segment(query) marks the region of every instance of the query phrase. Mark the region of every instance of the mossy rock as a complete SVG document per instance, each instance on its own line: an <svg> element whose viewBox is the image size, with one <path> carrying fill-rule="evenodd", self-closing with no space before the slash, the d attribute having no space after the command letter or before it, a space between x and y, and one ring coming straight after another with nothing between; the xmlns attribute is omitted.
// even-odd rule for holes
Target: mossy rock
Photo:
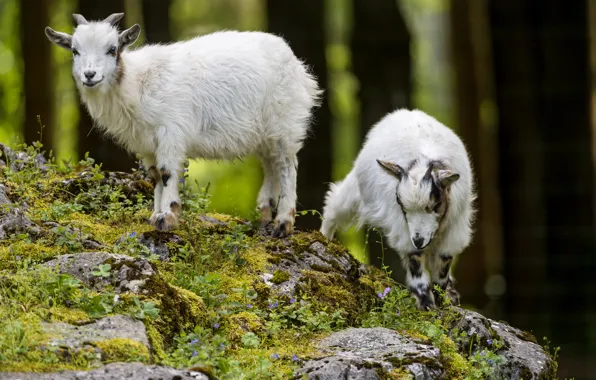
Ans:
<svg viewBox="0 0 596 380"><path fill-rule="evenodd" d="M455 307L432 312L419 312L408 293L390 280L385 272L357 261L347 248L315 231L296 231L285 239L271 238L272 225L257 227L258 223L208 210L208 197L181 185L183 212L178 230L160 233L147 223L152 211L153 188L143 172L124 173L102 171L91 159L60 167L40 156L39 150L13 151L0 144L4 164L0 163L0 357L2 369L24 373L100 369L84 374L64 373L65 378L104 378L109 371L127 376L135 371L141 376L195 376L168 367L206 369L223 378L292 378L295 370L313 377L321 368L349 363L372 379L407 379L426 372L428 378L462 379L480 373L470 356L486 351L508 360L499 368L511 378L554 378L557 363L529 334ZM354 344L369 341L373 359L355 354ZM103 336L94 327L116 320ZM362 333L355 340L337 339L356 330ZM0 374L0 378L31 378L26 374ZM123 333L125 325L135 326L135 332ZM402 351L388 343L402 341ZM123 366L115 361L144 362ZM499 340L501 347L490 346L489 340ZM387 297L383 290L389 286L393 289ZM468 339L458 336L464 330Z"/></svg>

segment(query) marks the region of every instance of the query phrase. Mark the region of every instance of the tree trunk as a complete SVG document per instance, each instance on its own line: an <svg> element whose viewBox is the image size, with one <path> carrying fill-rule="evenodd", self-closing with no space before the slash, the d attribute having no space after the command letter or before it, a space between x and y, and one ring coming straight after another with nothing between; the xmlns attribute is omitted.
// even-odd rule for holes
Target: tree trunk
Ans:
<svg viewBox="0 0 596 380"><path fill-rule="evenodd" d="M326 45L324 15L324 1L318 0L291 0L287 1L267 0L267 19L269 31L285 38L298 58L303 60L312 68L321 88L327 89L327 66L325 56ZM298 156L299 165L298 170L298 210L322 210L324 196L331 178L331 117L326 94L324 94L321 107L316 110L310 131L305 143ZM302 229L319 229L321 224L320 217L311 215L297 217L297 226Z"/></svg>
<svg viewBox="0 0 596 380"><path fill-rule="evenodd" d="M54 119L51 45L43 33L43 29L49 24L49 1L21 0L20 5L21 31L21 43L24 66L24 82L25 102L24 135L26 144L30 144L36 141L41 141L44 146L44 150L48 151L53 148L53 127ZM38 114L41 119L41 123L46 125L42 133L38 119Z"/></svg>
<svg viewBox="0 0 596 380"><path fill-rule="evenodd" d="M587 0L576 0L572 5L554 0L516 1L491 0L489 4L492 33L497 103L499 111L499 139L502 162L500 176L503 198L504 252L506 252L507 306L511 323L547 336L563 346L563 354L578 351L587 356L588 343L594 348L594 335L589 333L588 323L594 312L595 291L592 278L595 269L594 256L593 168L591 163L590 98L590 81L588 51Z"/></svg>
<svg viewBox="0 0 596 380"><path fill-rule="evenodd" d="M127 171L136 166L134 156L126 152L123 148L116 144L108 137L99 132L97 128L93 128L93 121L89 115L85 107L81 102L79 110L80 114L78 137L78 152L80 158L84 157L85 153L89 152L90 157L94 158L97 163L102 163L102 169ZM113 13L124 12L124 4L123 0L79 0L79 6L78 13L81 13L87 20L101 20ZM125 20L119 24L125 25Z"/></svg>
<svg viewBox="0 0 596 380"><path fill-rule="evenodd" d="M360 140L362 143L370 128L388 113L400 108L411 108L412 68L410 49L410 33L395 0L353 0L353 27L351 41L353 71L360 83L358 96L360 101ZM380 267L383 263L392 269L392 276L397 280L403 280L404 272L399 256L390 250L386 244L381 245L381 235L375 231L369 230L367 249L370 263ZM381 252L384 245L385 253Z"/></svg>
<svg viewBox="0 0 596 380"><path fill-rule="evenodd" d="M170 20L170 12L171 0L142 0L142 7L144 32L148 43L165 43L171 41Z"/></svg>
<svg viewBox="0 0 596 380"><path fill-rule="evenodd" d="M502 243L500 209L500 195L498 189L498 149L495 119L489 112L494 108L492 74L492 67L490 59L488 21L485 0L452 0L450 12L452 57L455 69L455 85L457 104L457 130L469 152L476 178L478 198L476 202L477 212L474 238L455 268L455 275L459 284L458 288L464 301L490 314L494 318L501 318L501 303L499 299L503 294L502 281ZM491 295L491 301L487 304L487 295ZM481 108L486 111L481 115Z"/></svg>

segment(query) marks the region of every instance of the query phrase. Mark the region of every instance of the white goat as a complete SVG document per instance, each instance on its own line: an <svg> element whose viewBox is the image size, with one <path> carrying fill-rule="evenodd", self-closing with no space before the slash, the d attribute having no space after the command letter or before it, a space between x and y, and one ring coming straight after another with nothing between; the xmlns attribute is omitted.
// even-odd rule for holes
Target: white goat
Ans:
<svg viewBox="0 0 596 380"><path fill-rule="evenodd" d="M269 33L224 31L166 45L149 45L130 51L125 49L137 40L140 32L139 24L119 33L116 25L125 14L118 13L96 22L89 22L81 15L73 14L77 26L72 36L46 27L45 32L51 42L73 52L73 75L82 100L98 127L131 152L139 155L155 182L154 211L150 221L158 230L170 230L177 226L180 203L178 183L185 158L232 159L256 153L264 167L264 180L257 200L264 224L272 221L276 209L274 236L283 238L292 232L295 214L297 157L308 129L313 107L317 106L320 93L316 80L283 39Z"/></svg>
<svg viewBox="0 0 596 380"><path fill-rule="evenodd" d="M433 308L435 304L432 284L441 285L451 303L459 304L459 296L452 284L454 280L450 272L453 259L471 242L471 225L474 215L473 202L475 198L472 170L464 144L453 131L421 111L398 110L387 115L370 130L352 170L343 181L331 185L326 197L321 231L327 238L332 239L337 228L358 219L358 228L365 224L379 229L386 237L390 246L397 251L407 272L407 284L417 300L419 309ZM425 271L425 259L430 275Z"/></svg>

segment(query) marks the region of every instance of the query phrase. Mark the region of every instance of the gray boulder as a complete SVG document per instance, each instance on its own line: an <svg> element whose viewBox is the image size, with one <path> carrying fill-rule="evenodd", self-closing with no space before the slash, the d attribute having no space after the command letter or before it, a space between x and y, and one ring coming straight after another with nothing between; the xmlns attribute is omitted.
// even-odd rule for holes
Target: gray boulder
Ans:
<svg viewBox="0 0 596 380"><path fill-rule="evenodd" d="M88 371L64 371L52 373L4 373L0 372L0 380L119 380L123 379L132 380L146 380L150 379L157 380L210 380L205 374L197 372L176 369L154 365L148 365L140 363L112 363L96 369Z"/></svg>
<svg viewBox="0 0 596 380"><path fill-rule="evenodd" d="M114 286L115 290L119 292L132 292L138 294L146 294L144 287L147 280L157 273L147 260L142 258L136 258L124 255L101 252L84 252L82 253L62 255L54 259L43 264L52 267L57 267L59 272L68 274L82 281L88 286L99 290L109 285ZM98 268L98 265L109 264L111 268L108 276L98 276L92 272Z"/></svg>
<svg viewBox="0 0 596 380"><path fill-rule="evenodd" d="M300 378L305 375L310 379L325 380L376 380L385 378L394 369L403 368L413 375L415 379L425 379L432 380L445 378L445 371L441 362L441 355L439 349L427 344L419 343L395 331L385 328L351 328L331 335L320 342L319 347L330 356L307 361L304 365L296 374L296 379Z"/></svg>
<svg viewBox="0 0 596 380"><path fill-rule="evenodd" d="M533 335L500 322L489 319L475 312L458 308L453 309L461 316L454 324L452 330L458 332L465 331L468 338L474 338L472 345L472 353L484 348L488 348L497 338L503 342L503 347L497 352L506 358L507 362L498 368L495 375L499 378L517 380L548 379L555 378L555 364L552 359L537 342ZM469 340L461 340L459 350L463 352L470 347Z"/></svg>

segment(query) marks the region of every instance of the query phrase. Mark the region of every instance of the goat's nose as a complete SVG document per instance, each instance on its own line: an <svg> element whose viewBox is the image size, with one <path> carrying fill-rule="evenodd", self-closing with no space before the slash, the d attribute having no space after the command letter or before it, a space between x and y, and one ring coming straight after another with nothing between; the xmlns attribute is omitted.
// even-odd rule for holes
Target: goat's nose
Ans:
<svg viewBox="0 0 596 380"><path fill-rule="evenodd" d="M417 233L413 239L413 243L416 248L421 249L423 246L424 242L424 238L422 237Z"/></svg>
<svg viewBox="0 0 596 380"><path fill-rule="evenodd" d="M95 76L96 72L97 71L85 71L84 73L85 77L89 80L93 78Z"/></svg>

